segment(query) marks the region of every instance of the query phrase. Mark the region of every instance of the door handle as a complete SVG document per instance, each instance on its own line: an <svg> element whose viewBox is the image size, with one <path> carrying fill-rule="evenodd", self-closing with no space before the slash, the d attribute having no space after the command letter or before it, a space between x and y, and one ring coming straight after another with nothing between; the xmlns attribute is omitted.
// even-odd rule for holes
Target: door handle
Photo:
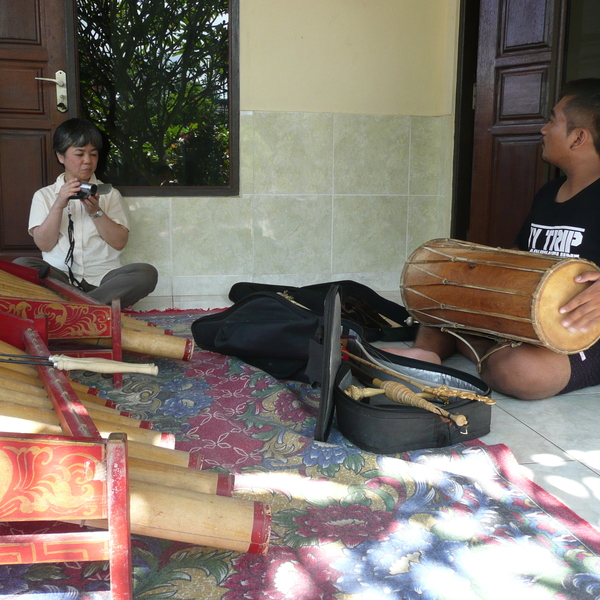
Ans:
<svg viewBox="0 0 600 600"><path fill-rule="evenodd" d="M47 81L52 82L56 84L57 102L57 111L64 113L68 111L68 105L66 81L66 72L60 70L55 73L55 79L39 77L35 77L36 80Z"/></svg>

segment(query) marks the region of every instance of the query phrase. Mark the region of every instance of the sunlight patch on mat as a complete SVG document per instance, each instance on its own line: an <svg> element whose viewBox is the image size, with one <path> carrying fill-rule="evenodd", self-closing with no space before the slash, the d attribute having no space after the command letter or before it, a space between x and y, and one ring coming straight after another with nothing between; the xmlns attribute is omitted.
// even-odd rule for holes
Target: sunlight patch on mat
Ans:
<svg viewBox="0 0 600 600"><path fill-rule="evenodd" d="M329 498L339 500L347 496L349 487L345 484L321 479L315 480L292 473L247 473L236 475L235 490L246 490L250 491L263 490L282 493L289 497L300 498L313 502Z"/></svg>

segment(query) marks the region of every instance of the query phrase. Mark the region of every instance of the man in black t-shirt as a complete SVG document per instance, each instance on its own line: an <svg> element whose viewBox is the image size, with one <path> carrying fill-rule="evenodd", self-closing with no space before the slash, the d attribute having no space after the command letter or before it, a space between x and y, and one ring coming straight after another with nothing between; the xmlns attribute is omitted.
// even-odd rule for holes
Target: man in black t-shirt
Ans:
<svg viewBox="0 0 600 600"><path fill-rule="evenodd" d="M555 200L561 188L566 182L565 176L551 181L536 194L532 208L516 239L516 245L521 250L561 257L576 257L584 258L600 265L600 178L565 202L556 202Z"/></svg>
<svg viewBox="0 0 600 600"><path fill-rule="evenodd" d="M536 195L529 215L515 240L519 249L562 257L581 257L600 265L600 79L580 79L567 84L557 105L553 108L549 122L541 129L543 140L542 158L562 171L565 176L547 183ZM522 399L541 399L600 383L600 341L591 348L576 355L562 355L545 348L526 344L498 349L480 363L481 377L496 391ZM594 282L589 287L560 309L563 316L562 325L573 332L584 332L600 321L600 271L589 271L577 277L576 282ZM388 351L438 364L457 350L472 360L477 358L465 344L436 328L421 326L413 348L403 351L386 347ZM478 356L483 356L495 347L495 342L475 336L467 336Z"/></svg>

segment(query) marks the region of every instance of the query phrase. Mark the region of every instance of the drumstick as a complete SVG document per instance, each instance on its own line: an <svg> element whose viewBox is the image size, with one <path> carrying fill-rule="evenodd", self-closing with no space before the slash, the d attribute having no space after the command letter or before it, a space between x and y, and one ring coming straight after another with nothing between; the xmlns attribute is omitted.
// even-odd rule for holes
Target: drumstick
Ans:
<svg viewBox="0 0 600 600"><path fill-rule="evenodd" d="M130 363L125 363L117 361L99 358L75 358L63 355L56 355L47 357L54 363L55 368L62 370L85 370L100 373L138 373L154 375L158 375L158 367L151 363L142 364Z"/></svg>
<svg viewBox="0 0 600 600"><path fill-rule="evenodd" d="M72 370L84 370L99 373L138 373L154 375L158 375L158 367L151 363L140 364L134 363L128 363L100 358L91 358L71 357L64 355L51 355L46 357L21 354L0 354L0 362L5 363L48 366L67 371Z"/></svg>
<svg viewBox="0 0 600 600"><path fill-rule="evenodd" d="M464 427L468 426L468 420L466 416L459 414L452 414L445 410L422 398L403 384L393 381L384 381L376 378L372 380L372 384L384 391L387 398L399 404L408 405L423 409L451 420L459 427ZM353 399L361 399L361 388L354 386L349 386L347 391Z"/></svg>
<svg viewBox="0 0 600 600"><path fill-rule="evenodd" d="M343 347L341 349L342 353L352 359L369 366L379 371L395 378L400 379L420 389L425 393L430 394L441 399L452 397L458 397L464 399L474 400L483 402L487 404L496 404L495 400L466 390L456 390L445 385L435 388L424 386L411 378L400 373L386 368L375 363L371 362L351 353Z"/></svg>

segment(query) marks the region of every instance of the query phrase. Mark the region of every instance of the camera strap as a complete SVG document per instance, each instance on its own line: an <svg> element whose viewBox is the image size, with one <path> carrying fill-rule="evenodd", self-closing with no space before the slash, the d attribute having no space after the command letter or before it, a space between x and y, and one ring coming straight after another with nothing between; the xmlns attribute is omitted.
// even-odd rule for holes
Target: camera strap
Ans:
<svg viewBox="0 0 600 600"><path fill-rule="evenodd" d="M65 259L65 263L68 268L69 280L72 285L83 291L84 291L82 284L75 277L72 271L72 267L74 260L74 248L75 244L74 233L74 224L71 213L70 206L69 204L68 211L68 229L69 249Z"/></svg>

